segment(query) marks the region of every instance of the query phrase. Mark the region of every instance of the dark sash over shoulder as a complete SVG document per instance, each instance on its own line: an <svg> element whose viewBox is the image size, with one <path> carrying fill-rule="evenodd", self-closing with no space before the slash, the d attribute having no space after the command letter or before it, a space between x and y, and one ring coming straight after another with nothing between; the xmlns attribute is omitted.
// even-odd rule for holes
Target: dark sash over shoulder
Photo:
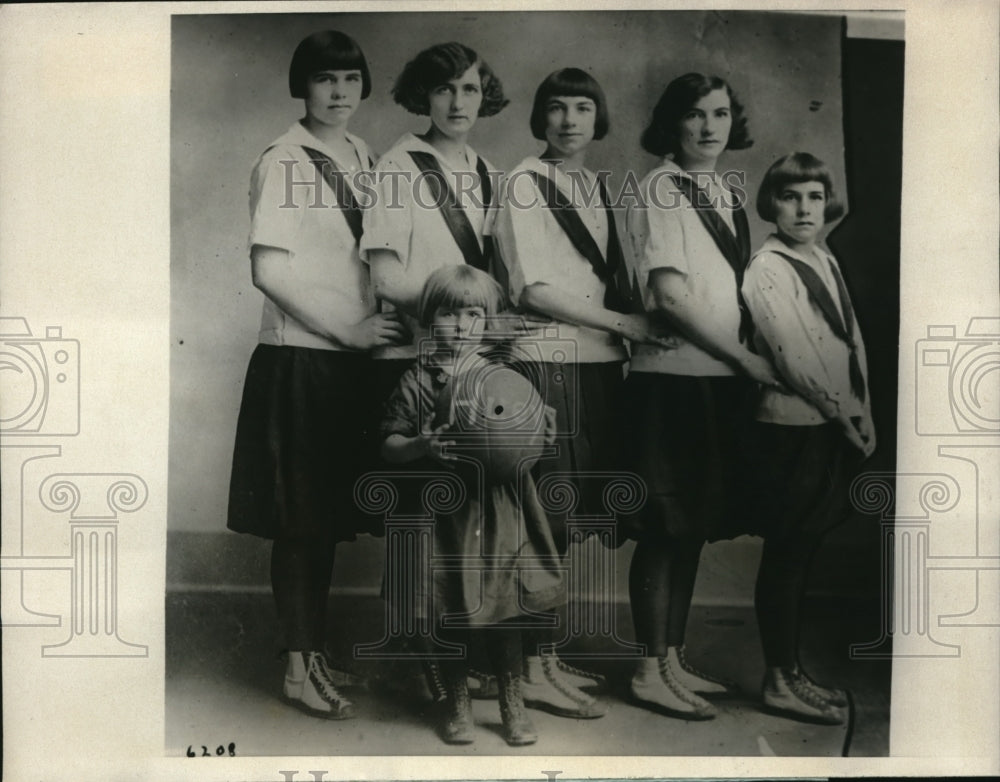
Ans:
<svg viewBox="0 0 1000 782"><path fill-rule="evenodd" d="M302 148L313 164L319 171L335 195L338 207L345 218L355 240L359 241L362 235L362 213L350 187L347 185L345 172L336 165L332 158L318 150L302 145Z"/></svg>
<svg viewBox="0 0 1000 782"><path fill-rule="evenodd" d="M802 261L790 255L774 250L770 250L787 261L796 273L806 289L809 299L819 311L835 336L846 344L850 350L849 363L849 372L852 391L860 401L864 401L866 396L864 379L858 354L858 347L854 338L854 314L845 284L835 264L830 265L837 287L843 315L843 320L829 291L815 270Z"/></svg>
<svg viewBox="0 0 1000 782"><path fill-rule="evenodd" d="M436 157L430 153L412 149L409 154L420 171L425 174L435 202L439 207L446 224L462 254L466 263L487 272L490 262L490 243L485 240L482 248L467 215L447 181L446 177ZM476 171L480 179L484 198L484 206L487 210L492 201L492 186L484 161L479 157L476 166Z"/></svg>
<svg viewBox="0 0 1000 782"><path fill-rule="evenodd" d="M734 272L736 280L737 300L740 316L739 338L741 342L749 342L753 329L751 316L743 298L741 290L746 267L750 257L750 243L749 226L745 212L740 205L733 210L734 223L736 230L735 236L714 207L709 193L694 183L689 177L671 172L670 176L675 185L685 196L696 212L703 225Z"/></svg>
<svg viewBox="0 0 1000 782"><path fill-rule="evenodd" d="M614 217L609 205L609 198L603 182L598 180L599 191L606 211L608 227L608 240L607 255L603 253L574 206L551 178L529 168L528 173L540 191L546 206L578 252L589 262L594 273L605 285L604 307L621 312L631 311L629 285L621 286L620 274L626 271Z"/></svg>

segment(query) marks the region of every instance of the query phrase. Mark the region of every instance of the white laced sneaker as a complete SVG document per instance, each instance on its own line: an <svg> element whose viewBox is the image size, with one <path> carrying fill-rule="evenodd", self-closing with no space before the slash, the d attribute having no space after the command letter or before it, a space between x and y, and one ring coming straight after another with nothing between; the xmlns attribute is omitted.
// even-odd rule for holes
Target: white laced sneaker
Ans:
<svg viewBox="0 0 1000 782"><path fill-rule="evenodd" d="M786 717L801 721L831 725L843 724L846 719L844 712L824 697L819 688L794 668L771 667L766 670L762 687L762 698L765 710Z"/></svg>
<svg viewBox="0 0 1000 782"><path fill-rule="evenodd" d="M668 657L654 657L641 660L638 668L631 681L631 694L643 706L673 717L688 720L707 720L716 717L715 707L683 685L678 678L677 674Z"/></svg>
<svg viewBox="0 0 1000 782"><path fill-rule="evenodd" d="M321 652L313 651L302 652L290 651L283 689L284 700L290 704L311 715L327 719L348 719L354 716L353 707L350 701L339 693L329 675Z"/></svg>

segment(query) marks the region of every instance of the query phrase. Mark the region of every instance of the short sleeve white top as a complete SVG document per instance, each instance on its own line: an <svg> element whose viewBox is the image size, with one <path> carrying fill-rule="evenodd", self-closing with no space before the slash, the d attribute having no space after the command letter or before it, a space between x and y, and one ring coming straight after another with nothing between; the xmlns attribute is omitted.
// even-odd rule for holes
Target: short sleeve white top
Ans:
<svg viewBox="0 0 1000 782"><path fill-rule="evenodd" d="M672 174L692 178L669 159L665 159L644 177L639 186L640 203L628 206L627 231L631 248L630 260L632 276L639 281L646 311L655 310L654 296L648 285L650 272L656 269L668 269L683 275L685 284L704 305L703 317L712 319L719 328L732 334L734 342L738 339L740 319L735 273L704 226L696 210L672 181ZM634 345L629 371L637 371L699 376L727 376L735 373L728 365L687 340L680 338L678 347L669 351L645 344ZM713 205L735 236L732 212L733 196L718 179L711 183L699 177L697 184L708 187Z"/></svg>
<svg viewBox="0 0 1000 782"><path fill-rule="evenodd" d="M259 245L286 250L290 255L293 272L300 281L326 297L326 305L346 322L357 323L373 313L368 268L360 261L357 243L331 189L303 149L304 145L324 153L348 174L357 169L357 161L339 160L334 152L297 121L258 158L251 175L249 199L251 223L248 246ZM265 296L259 338L259 343L336 350L350 350L344 346L320 336L298 321ZM349 133L347 137L356 150L359 160L368 165L369 151L363 140Z"/></svg>
<svg viewBox="0 0 1000 782"><path fill-rule="evenodd" d="M444 266L466 263L464 257L435 201L426 177L422 175L409 153L414 150L429 153L436 157L450 187L456 194L482 248L485 236L491 234L497 199L497 182L493 182L493 204L484 210L483 190L474 172L480 156L470 147L465 147L469 170L457 171L430 145L408 132L376 164L372 199L364 214L364 233L360 242L361 258L367 262L371 250L389 250L395 254L408 278L417 286L421 286L433 271ZM419 341L427 335L414 318L404 314L403 319L415 335L412 345L377 349L372 355L376 358L416 358ZM383 311L392 311L392 305L385 301ZM493 167L484 159L487 171L493 171Z"/></svg>
<svg viewBox="0 0 1000 782"><path fill-rule="evenodd" d="M573 178L558 167L531 156L521 162L508 176L494 232L499 258L507 270L511 300L517 305L525 287L535 283L549 284L580 299L603 305L606 285L594 272L589 260L579 252L545 204L543 197L529 172L533 171L549 178L575 207L584 225L606 257L609 238L608 215L596 191L596 179L587 171L588 177ZM623 361L628 357L620 338L605 331L560 322L530 332L522 341L538 343L544 361L552 361L554 352L564 353L567 343L575 346L576 361L583 363Z"/></svg>

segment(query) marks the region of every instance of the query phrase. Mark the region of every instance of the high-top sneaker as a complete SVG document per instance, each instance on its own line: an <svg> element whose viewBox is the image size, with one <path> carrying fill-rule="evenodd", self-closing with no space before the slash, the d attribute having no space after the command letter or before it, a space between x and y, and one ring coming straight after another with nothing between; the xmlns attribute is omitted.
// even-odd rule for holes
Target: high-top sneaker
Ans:
<svg viewBox="0 0 1000 782"><path fill-rule="evenodd" d="M672 717L688 720L705 720L714 718L717 712L711 704L684 686L678 679L667 657L649 657L641 659L631 682L631 694L641 705Z"/></svg>
<svg viewBox="0 0 1000 782"><path fill-rule="evenodd" d="M284 700L290 704L311 715L327 719L348 719L354 716L352 704L338 692L330 678L320 652L315 651L299 652L290 650L283 690Z"/></svg>
<svg viewBox="0 0 1000 782"><path fill-rule="evenodd" d="M834 706L840 708L848 706L848 699L846 690L839 688L828 688L817 683L800 668L797 665L793 670L793 675L803 678L806 684L814 689L826 700Z"/></svg>
<svg viewBox="0 0 1000 782"><path fill-rule="evenodd" d="M831 725L844 724L846 717L843 711L824 698L815 686L793 668L769 667L765 674L762 687L763 710L800 721Z"/></svg>
<svg viewBox="0 0 1000 782"><path fill-rule="evenodd" d="M525 658L525 669L521 688L525 704L530 708L543 710L558 716L581 719L592 719L602 717L606 713L604 708L596 699L570 684L560 676L557 666L557 658L553 655L545 656L529 656Z"/></svg>
<svg viewBox="0 0 1000 782"><path fill-rule="evenodd" d="M606 677L601 674L582 670L571 665L554 654L550 656L554 659L556 676L577 689L602 687L606 682Z"/></svg>
<svg viewBox="0 0 1000 782"><path fill-rule="evenodd" d="M735 682L702 672L694 667L687 659L685 645L668 647L667 654L668 662L678 681L688 689L694 692L704 694L728 694L735 693L738 689Z"/></svg>

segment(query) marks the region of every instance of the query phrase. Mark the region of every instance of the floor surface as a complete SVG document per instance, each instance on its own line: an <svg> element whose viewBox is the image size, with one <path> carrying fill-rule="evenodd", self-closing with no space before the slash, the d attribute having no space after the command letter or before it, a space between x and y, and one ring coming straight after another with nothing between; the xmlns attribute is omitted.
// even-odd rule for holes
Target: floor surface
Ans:
<svg viewBox="0 0 1000 782"><path fill-rule="evenodd" d="M376 597L336 596L331 600L331 625L351 628L331 641L331 649L343 668L365 678L366 686L345 691L356 706L357 718L342 722L324 721L303 714L279 701L284 665L278 658L273 603L267 592L170 592L166 602L166 756L183 755L190 746L200 753L202 744L234 746L238 756L441 755L800 756L883 756L888 754L890 670L888 661L850 660L847 646L875 639L873 627L842 608L812 611L802 637L802 662L816 680L849 688L852 696L851 720L844 726L816 726L762 713L756 699L763 664L752 609L693 606L688 629L689 656L699 667L737 680L745 695L716 700L719 716L707 722L688 722L655 714L628 702L628 682L634 665L626 660L571 660L578 665L605 673L609 681L601 697L608 706L607 716L597 720L571 720L531 710L540 737L536 745L514 749L502 742L497 701L475 701L474 714L479 730L474 744L457 748L443 744L433 732L433 716L418 664L411 660L389 661L352 660L353 644L379 640L383 603ZM617 621L623 638L632 633L627 606L622 606ZM576 639L568 650L581 653L599 650L599 643Z"/></svg>

